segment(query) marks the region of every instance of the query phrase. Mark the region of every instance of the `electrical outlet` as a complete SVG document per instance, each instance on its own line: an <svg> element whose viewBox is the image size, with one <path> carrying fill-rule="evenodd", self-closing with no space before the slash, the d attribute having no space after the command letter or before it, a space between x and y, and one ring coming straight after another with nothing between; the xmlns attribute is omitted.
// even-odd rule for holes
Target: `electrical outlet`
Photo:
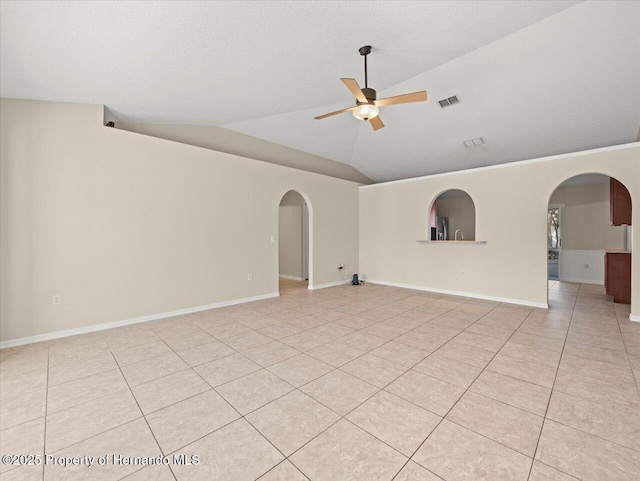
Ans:
<svg viewBox="0 0 640 481"><path fill-rule="evenodd" d="M248 281L253 281L253 274L251 273L250 272L247 276Z"/></svg>
<svg viewBox="0 0 640 481"><path fill-rule="evenodd" d="M464 276L464 271L461 271L461 276Z"/></svg>
<svg viewBox="0 0 640 481"><path fill-rule="evenodd" d="M271 236L270 239L271 243L275 243L276 238L274 237L276 236Z"/></svg>
<svg viewBox="0 0 640 481"><path fill-rule="evenodd" d="M61 305L61 295L53 295L52 298L52 304L55 305Z"/></svg>

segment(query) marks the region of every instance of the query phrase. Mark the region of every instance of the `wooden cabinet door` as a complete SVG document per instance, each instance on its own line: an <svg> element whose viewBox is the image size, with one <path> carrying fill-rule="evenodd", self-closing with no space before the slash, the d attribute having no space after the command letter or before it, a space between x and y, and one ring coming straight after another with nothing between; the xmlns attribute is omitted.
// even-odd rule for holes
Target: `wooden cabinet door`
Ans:
<svg viewBox="0 0 640 481"><path fill-rule="evenodd" d="M632 207L630 193L622 183L613 178L610 178L610 224L614 226L627 225L631 225L631 219Z"/></svg>
<svg viewBox="0 0 640 481"><path fill-rule="evenodd" d="M606 291L607 295L613 296L616 303L630 304L631 300L631 253L607 253L605 257L605 275Z"/></svg>

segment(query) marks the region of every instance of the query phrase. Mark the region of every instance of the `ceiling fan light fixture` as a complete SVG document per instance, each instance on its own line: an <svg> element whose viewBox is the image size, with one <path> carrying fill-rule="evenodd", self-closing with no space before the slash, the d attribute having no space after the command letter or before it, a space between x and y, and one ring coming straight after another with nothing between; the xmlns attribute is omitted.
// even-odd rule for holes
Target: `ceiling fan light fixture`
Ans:
<svg viewBox="0 0 640 481"><path fill-rule="evenodd" d="M351 111L356 119L368 121L375 132L385 127L384 123L379 116L379 107L408 103L427 101L427 91L421 91L379 99L378 100L376 90L368 87L367 62L367 56L371 51L371 46L364 46L359 49L360 54L364 56L365 86L361 89L356 80L352 78L340 78L343 83L356 99L356 106L343 109L314 117L314 119L319 120L339 114Z"/></svg>
<svg viewBox="0 0 640 481"><path fill-rule="evenodd" d="M376 105L368 103L364 103L359 105L353 110L353 114L355 118L362 120L368 120L372 118L377 117L379 113L379 109Z"/></svg>

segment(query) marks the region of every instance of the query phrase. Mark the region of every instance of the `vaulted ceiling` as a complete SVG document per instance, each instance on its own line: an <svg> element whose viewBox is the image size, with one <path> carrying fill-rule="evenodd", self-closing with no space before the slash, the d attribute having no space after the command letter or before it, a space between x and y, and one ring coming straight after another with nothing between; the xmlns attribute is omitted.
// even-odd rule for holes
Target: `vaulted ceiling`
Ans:
<svg viewBox="0 0 640 481"><path fill-rule="evenodd" d="M513 1L485 2L33 2L0 2L0 95L7 97L105 104L115 121L216 125L348 164L378 182L508 162L635 141L640 123L640 2ZM357 48L368 43L374 47L369 59L369 83L381 97L427 89L429 101L381 109L386 128L376 132L349 114L316 121L313 116L352 105L354 99L338 78L351 76L363 83L362 60ZM456 94L461 103L442 109L437 100ZM482 136L486 144L469 148L462 142Z"/></svg>

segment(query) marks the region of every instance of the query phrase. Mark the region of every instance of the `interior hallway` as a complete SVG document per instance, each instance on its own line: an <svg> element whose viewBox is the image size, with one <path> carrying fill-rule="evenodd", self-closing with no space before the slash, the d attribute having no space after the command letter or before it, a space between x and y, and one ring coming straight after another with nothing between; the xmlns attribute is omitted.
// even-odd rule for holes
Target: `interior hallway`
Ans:
<svg viewBox="0 0 640 481"><path fill-rule="evenodd" d="M101 455L109 453L145 456L174 453L199 456L200 466L92 466L91 474L102 479L251 480L463 480L631 480L640 477L640 324L628 322L629 306L614 305L599 286L555 282L549 285L550 310L546 310L367 284L308 291L305 283L283 280L280 290L281 297L0 351L1 383L2 453L54 453L58 455ZM2 479L82 479L87 479L87 466L2 466Z"/></svg>

